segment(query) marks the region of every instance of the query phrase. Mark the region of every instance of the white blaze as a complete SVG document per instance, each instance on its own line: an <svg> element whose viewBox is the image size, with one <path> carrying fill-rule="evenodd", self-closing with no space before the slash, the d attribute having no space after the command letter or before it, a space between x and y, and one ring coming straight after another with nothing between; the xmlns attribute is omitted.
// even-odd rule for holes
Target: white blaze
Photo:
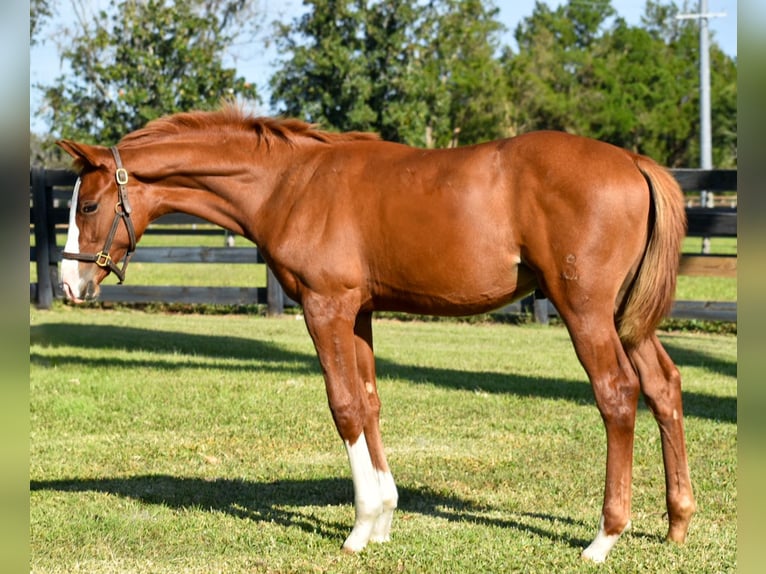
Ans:
<svg viewBox="0 0 766 574"><path fill-rule="evenodd" d="M70 208L68 232L64 251L75 253L79 253L79 229L76 223L76 218L79 190L81 181L79 177L75 184ZM62 277L62 283L69 287L70 294L76 296L80 296L79 282L80 284L79 271L79 265L77 260L67 259L62 259L61 267Z"/></svg>

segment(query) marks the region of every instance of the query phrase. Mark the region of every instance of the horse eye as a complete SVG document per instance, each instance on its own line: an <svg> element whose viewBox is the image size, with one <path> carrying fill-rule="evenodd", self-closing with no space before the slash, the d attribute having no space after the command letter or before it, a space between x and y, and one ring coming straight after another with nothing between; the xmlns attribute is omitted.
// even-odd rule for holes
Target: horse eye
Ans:
<svg viewBox="0 0 766 574"><path fill-rule="evenodd" d="M94 213L98 210L99 204L96 202L84 202L81 208L81 212L84 214L90 214Z"/></svg>

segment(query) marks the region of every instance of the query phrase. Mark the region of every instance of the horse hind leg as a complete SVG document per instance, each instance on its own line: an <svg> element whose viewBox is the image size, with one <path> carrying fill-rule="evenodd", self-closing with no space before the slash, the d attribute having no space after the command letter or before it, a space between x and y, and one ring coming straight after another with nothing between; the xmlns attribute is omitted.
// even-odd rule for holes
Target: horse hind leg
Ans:
<svg viewBox="0 0 766 574"><path fill-rule="evenodd" d="M592 542L583 552L582 557L597 562L603 562L619 538L631 526L632 475L634 434L638 397L638 380L623 350L615 329L607 329L608 335L598 342L593 335L584 335L590 340L584 344L578 335L575 345L579 357L589 376L598 408L605 427L607 443L607 455L603 506L598 533Z"/></svg>
<svg viewBox="0 0 766 574"><path fill-rule="evenodd" d="M629 355L638 372L642 394L659 427L661 440L666 483L666 501L669 521L668 540L681 543L685 541L691 519L696 508L690 478L684 434L680 373L656 336L652 335L635 347L628 350Z"/></svg>
<svg viewBox="0 0 766 574"><path fill-rule="evenodd" d="M597 406L602 418L606 432L607 450L604 496L598 533L589 546L582 551L582 558L599 563L603 562L622 534L630 528L634 431L639 391L639 381L620 340L615 327L611 305L601 304L595 298L582 300L580 305L571 305L565 291L557 293L549 290L549 294L568 328L576 353L590 380Z"/></svg>

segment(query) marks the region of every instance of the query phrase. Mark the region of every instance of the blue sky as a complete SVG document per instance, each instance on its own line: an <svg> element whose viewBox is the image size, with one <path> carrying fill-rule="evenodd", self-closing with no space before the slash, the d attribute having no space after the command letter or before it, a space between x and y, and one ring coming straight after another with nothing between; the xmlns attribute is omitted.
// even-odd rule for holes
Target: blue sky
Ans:
<svg viewBox="0 0 766 574"><path fill-rule="evenodd" d="M47 38L62 24L72 24L74 20L71 9L70 0L59 0L60 12L43 32L44 41L30 49L30 128L37 132L44 132L47 126L35 115L40 103L40 91L33 86L37 84L52 84L56 78L65 72L59 57L55 41ZM237 67L239 75L256 84L265 103L256 111L267 115L271 111L268 106L267 82L273 70L273 63L277 56L273 48L264 50L261 41L250 44L237 46L229 56L230 63ZM726 53L733 56L737 56L737 0L708 0L708 12L713 13L726 12L726 17L711 18L709 26L714 38ZM513 45L512 33L520 20L532 13L536 0L496 0L496 4L500 9L500 19L508 29L506 42ZM301 0L261 0L266 12L268 22L278 17L284 21L301 14L303 8ZM613 0L612 4L620 15L631 24L639 24L646 0ZM93 14L100 7L108 6L109 0L84 0L84 5L93 5ZM545 0L552 7L561 4L563 0ZM695 12L698 5L697 0L690 0ZM683 0L676 0L680 5Z"/></svg>

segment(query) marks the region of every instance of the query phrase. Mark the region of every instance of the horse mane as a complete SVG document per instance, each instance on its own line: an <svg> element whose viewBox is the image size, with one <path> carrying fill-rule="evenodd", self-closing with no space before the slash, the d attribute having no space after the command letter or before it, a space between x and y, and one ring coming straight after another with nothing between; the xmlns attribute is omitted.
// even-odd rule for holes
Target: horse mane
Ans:
<svg viewBox="0 0 766 574"><path fill-rule="evenodd" d="M289 145L297 145L311 141L329 144L350 141L380 140L377 134L366 132L348 132L334 133L318 129L317 125L294 119L251 116L235 105L228 104L216 111L198 111L177 113L150 121L146 126L124 136L119 144L124 146L141 145L176 135L192 132L217 132L222 133L234 131L254 133L259 143L270 147L275 143L285 143Z"/></svg>

